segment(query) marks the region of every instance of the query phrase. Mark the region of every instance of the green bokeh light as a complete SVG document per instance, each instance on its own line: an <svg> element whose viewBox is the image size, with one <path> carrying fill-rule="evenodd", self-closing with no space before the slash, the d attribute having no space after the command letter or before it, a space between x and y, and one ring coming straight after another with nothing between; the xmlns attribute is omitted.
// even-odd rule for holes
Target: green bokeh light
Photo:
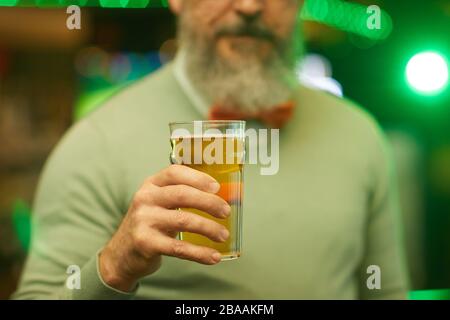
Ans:
<svg viewBox="0 0 450 320"><path fill-rule="evenodd" d="M167 0L99 0L100 5L101 7L112 8L136 8L157 7L167 7Z"/></svg>
<svg viewBox="0 0 450 320"><path fill-rule="evenodd" d="M36 6L43 8L47 8L47 7L51 8L56 7L60 7L61 5L59 1L60 0L36 0L35 2Z"/></svg>
<svg viewBox="0 0 450 320"><path fill-rule="evenodd" d="M0 6L15 6L18 2L18 0L0 0Z"/></svg>
<svg viewBox="0 0 450 320"><path fill-rule="evenodd" d="M122 6L125 8L146 8L149 3L149 0L121 0Z"/></svg>
<svg viewBox="0 0 450 320"><path fill-rule="evenodd" d="M107 100L125 85L119 85L117 86L113 86L106 88L96 90L92 92L81 94L75 106L74 112L74 116L76 120L78 120L84 117L91 112L95 110L103 103Z"/></svg>
<svg viewBox="0 0 450 320"><path fill-rule="evenodd" d="M81 6L86 6L88 2L88 0L58 0L59 4L62 6L76 5Z"/></svg>
<svg viewBox="0 0 450 320"><path fill-rule="evenodd" d="M448 83L448 64L444 56L436 52L431 51L419 52L411 58L407 64L406 69L406 79L410 87L417 92L426 95L434 95L439 93L444 90Z"/></svg>
<svg viewBox="0 0 450 320"><path fill-rule="evenodd" d="M100 5L101 7L112 8L119 8L123 6L122 4L123 0L99 0Z"/></svg>
<svg viewBox="0 0 450 320"><path fill-rule="evenodd" d="M27 203L21 199L17 199L13 204L12 213L13 224L18 238L21 245L24 250L28 251L30 243L31 229L31 210Z"/></svg>
<svg viewBox="0 0 450 320"><path fill-rule="evenodd" d="M306 0L305 4L302 11L301 16L304 20L316 21L336 28L343 31L353 33L370 39L381 40L387 38L390 34L392 30L392 20L389 14L385 11L380 9L380 23L379 28L373 28L369 27L373 11L368 11L368 7L361 4L347 2L340 0Z"/></svg>
<svg viewBox="0 0 450 320"><path fill-rule="evenodd" d="M434 290L426 290L410 291L408 294L408 299L413 300L450 300L450 289L438 289Z"/></svg>

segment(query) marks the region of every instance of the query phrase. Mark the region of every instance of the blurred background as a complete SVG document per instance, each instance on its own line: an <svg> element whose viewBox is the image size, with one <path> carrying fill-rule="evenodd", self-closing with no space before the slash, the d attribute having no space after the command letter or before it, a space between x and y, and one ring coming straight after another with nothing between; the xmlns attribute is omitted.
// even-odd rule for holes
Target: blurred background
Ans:
<svg viewBox="0 0 450 320"><path fill-rule="evenodd" d="M305 58L299 62L298 77L301 82L353 100L371 112L385 129L393 146L397 164L408 264L411 273L412 299L450 299L450 249L450 89L448 77L450 54L450 0L373 0L369 1L307 0L301 16L304 21ZM48 154L70 125L86 115L117 90L133 81L152 72L171 60L176 52L175 19L168 9L166 0L0 0L0 299L7 299L15 287L29 245L31 208L38 176ZM70 3L81 6L81 29L70 30L65 26L69 15L65 10ZM370 30L366 22L375 11L370 5L377 5L382 10L379 30L374 20Z"/></svg>

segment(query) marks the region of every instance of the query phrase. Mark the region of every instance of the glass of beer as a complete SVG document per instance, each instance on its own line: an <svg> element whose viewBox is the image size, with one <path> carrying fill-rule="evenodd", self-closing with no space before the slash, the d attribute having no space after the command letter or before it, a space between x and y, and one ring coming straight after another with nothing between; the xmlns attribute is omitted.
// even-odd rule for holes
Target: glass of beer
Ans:
<svg viewBox="0 0 450 320"><path fill-rule="evenodd" d="M170 140L172 149L170 160L172 164L181 164L208 174L218 181L220 185L218 195L226 201L231 207L231 215L225 219L216 218L209 214L193 208L179 208L215 221L226 227L230 234L226 242L221 243L211 240L203 235L187 232L180 232L180 239L196 245L209 247L221 252L222 260L231 260L236 259L241 255L242 235L242 206L243 184L243 166L245 158L245 121L194 121L190 122L175 122L169 124L171 136Z"/></svg>

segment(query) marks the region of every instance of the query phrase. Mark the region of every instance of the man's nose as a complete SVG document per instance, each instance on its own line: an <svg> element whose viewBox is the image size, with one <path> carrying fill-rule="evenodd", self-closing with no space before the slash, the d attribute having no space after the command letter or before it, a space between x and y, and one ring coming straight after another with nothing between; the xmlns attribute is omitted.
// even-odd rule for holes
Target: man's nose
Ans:
<svg viewBox="0 0 450 320"><path fill-rule="evenodd" d="M260 16L263 9L265 0L234 0L234 8L237 13L238 14L243 18L247 20L253 20L259 17Z"/></svg>

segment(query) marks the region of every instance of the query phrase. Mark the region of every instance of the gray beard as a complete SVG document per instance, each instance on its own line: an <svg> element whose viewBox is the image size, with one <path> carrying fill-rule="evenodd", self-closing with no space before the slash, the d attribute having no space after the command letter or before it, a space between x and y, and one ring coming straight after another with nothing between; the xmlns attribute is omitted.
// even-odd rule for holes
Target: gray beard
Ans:
<svg viewBox="0 0 450 320"><path fill-rule="evenodd" d="M263 62L255 57L248 57L239 66L232 66L215 53L214 45L196 35L183 19L180 22L179 35L180 47L185 53L185 63L187 75L195 88L211 103L220 105L225 108L236 109L245 112L254 112L271 108L275 105L283 103L292 98L293 93L298 85L295 68L300 56L300 50L299 42L294 40L296 35L292 35L292 40L286 48L280 49L270 57L267 61Z"/></svg>

